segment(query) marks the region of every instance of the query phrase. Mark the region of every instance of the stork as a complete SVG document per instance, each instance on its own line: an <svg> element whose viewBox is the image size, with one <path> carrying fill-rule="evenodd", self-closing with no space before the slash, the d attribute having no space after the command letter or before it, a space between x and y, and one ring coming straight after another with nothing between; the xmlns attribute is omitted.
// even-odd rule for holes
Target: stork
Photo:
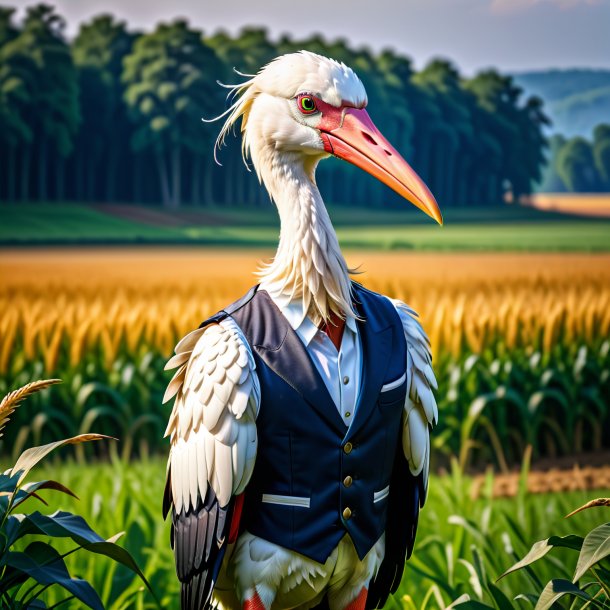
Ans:
<svg viewBox="0 0 610 610"><path fill-rule="evenodd" d="M377 294L353 281L314 178L317 163L331 154L364 169L442 224L441 213L429 189L369 119L365 88L354 72L344 64L305 50L277 57L246 82L231 87L236 99L225 114L217 146L241 118L243 149L277 207L281 221L279 244L274 260L259 271L260 284L183 338L166 368L177 368L163 400L175 399L167 430L171 444L164 497L164 517L171 511L171 543L174 550L183 610L201 610L216 604L228 609L263 610L318 607L333 610L358 610L381 607L400 582L405 563L413 548L419 511L426 497L430 454L429 432L438 416L429 342L413 311L402 302Z"/></svg>

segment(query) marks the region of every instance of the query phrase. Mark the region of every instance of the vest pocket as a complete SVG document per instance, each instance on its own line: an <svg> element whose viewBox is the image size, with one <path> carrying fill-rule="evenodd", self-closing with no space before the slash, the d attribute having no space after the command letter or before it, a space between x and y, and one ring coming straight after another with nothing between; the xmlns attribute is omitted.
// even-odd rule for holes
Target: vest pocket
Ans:
<svg viewBox="0 0 610 610"><path fill-rule="evenodd" d="M389 492L390 486L388 485L380 491L374 492L373 497L373 503L375 504L384 500L389 496Z"/></svg>
<svg viewBox="0 0 610 610"><path fill-rule="evenodd" d="M406 370L401 377L393 381L388 382L383 385L380 391L382 394L398 388L406 381Z"/></svg>
<svg viewBox="0 0 610 610"><path fill-rule="evenodd" d="M406 374L404 374L401 378L393 382L384 385L378 397L378 403L381 409L385 411L387 410L398 409L404 407ZM393 385L400 381L400 385ZM390 388L384 390L385 387Z"/></svg>
<svg viewBox="0 0 610 610"><path fill-rule="evenodd" d="M262 503L272 504L296 507L310 508L310 499L311 498L276 494L262 494Z"/></svg>

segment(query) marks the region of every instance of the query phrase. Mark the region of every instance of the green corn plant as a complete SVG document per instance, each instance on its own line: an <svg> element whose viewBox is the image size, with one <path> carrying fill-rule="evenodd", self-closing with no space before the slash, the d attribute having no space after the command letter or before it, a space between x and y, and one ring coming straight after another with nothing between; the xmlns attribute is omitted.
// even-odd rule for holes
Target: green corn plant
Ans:
<svg viewBox="0 0 610 610"><path fill-rule="evenodd" d="M138 576L151 592L150 585L131 555L116 543L122 532L106 540L97 534L82 517L65 511L57 511L48 515L38 511L27 513L20 512L23 504L33 499L46 503L39 495L40 490L50 490L76 497L72 491L60 483L52 479L26 483L26 478L31 469L57 448L110 438L104 435L87 433L25 450L11 467L0 474L0 610L47 609L44 599L45 592L52 587L63 589L65 593L62 600L51 607L75 599L83 606L97 610L104 608L99 595L88 580L70 575L64 559L70 554L84 551L105 556L122 565ZM0 437L11 415L25 398L60 381L56 378L32 382L6 395L0 404ZM47 540L54 538L70 539L74 544L70 549L62 554Z"/></svg>
<svg viewBox="0 0 610 610"><path fill-rule="evenodd" d="M473 547L474 564L468 569L471 573L470 582L475 594L463 593L448 607L460 610L478 610L487 609L506 610L528 606L538 610L547 610L567 598L572 598L570 608L584 608L588 606L601 610L610 609L610 570L607 564L610 553L610 523L605 523L590 530L584 537L573 534L561 536L554 535L534 543L525 556L503 572L494 584L486 575L482 560L477 559L478 551ZM498 587L497 582L509 575L521 571L525 573L537 592L524 591L514 596L512 600ZM557 574L544 585L531 566L545 557ZM574 572L568 573L566 563L548 555L555 549L563 549L578 555ZM610 498L600 498L591 501L570 513L568 517L587 509L603 506L610 507ZM521 537L517 526L513 522L512 529ZM461 593L454 588L453 593Z"/></svg>

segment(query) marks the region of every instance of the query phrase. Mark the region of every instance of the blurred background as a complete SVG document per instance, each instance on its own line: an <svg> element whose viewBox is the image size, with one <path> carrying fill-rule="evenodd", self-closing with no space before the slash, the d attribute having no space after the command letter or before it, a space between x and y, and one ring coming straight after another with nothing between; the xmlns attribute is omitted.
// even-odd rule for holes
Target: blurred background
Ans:
<svg viewBox="0 0 610 610"><path fill-rule="evenodd" d="M440 422L433 435L433 480L415 554L393 603L405 608L444 607L464 593L499 608L494 588L481 588L480 566L494 579L540 537L573 531L561 517L593 495L610 495L610 4L607 0L378 0L374 3L312 0L298 5L281 1L245 2L63 0L44 4L18 2L0 9L0 395L37 378L60 377L64 383L36 394L15 412L0 441L0 454L7 463L25 448L87 431L107 433L121 440L66 452L40 473L69 485L82 498L61 505L78 509L107 536L126 529L126 542L165 605L172 608L177 591L167 525L160 518L167 441L162 438L171 406L160 404L170 374L162 370L178 339L252 286L257 265L273 256L280 228L276 212L252 171L242 162L239 137L229 138L214 163L213 146L221 124L201 121L219 116L231 102L217 82L236 84L277 55L305 48L343 61L357 72L367 89L371 118L433 190L446 219L442 229L361 170L331 158L319 164L318 181L349 264L364 273L355 278L375 290L405 300L418 311L431 340L439 385ZM80 563L110 608L157 607L130 572L110 569L97 559ZM532 582L516 574L497 586L509 598L532 588ZM583 528L595 523L595 514L574 517ZM62 599L51 587L44 598L50 606Z"/></svg>

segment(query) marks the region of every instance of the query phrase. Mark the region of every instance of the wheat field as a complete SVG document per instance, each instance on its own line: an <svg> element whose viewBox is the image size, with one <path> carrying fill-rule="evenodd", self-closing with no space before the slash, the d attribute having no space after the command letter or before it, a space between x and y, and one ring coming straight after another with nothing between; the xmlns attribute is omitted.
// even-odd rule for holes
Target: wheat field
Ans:
<svg viewBox="0 0 610 610"><path fill-rule="evenodd" d="M47 374L55 372L62 344L69 344L70 363L77 364L85 351L101 347L107 364L113 361L121 349L135 351L144 343L169 355L177 339L209 316L243 294L254 282L258 262L268 259L269 253L261 251L228 252L190 249L146 250L67 250L3 251L0 260L0 373L5 373L19 349L27 359L42 356ZM369 288L406 301L418 311L436 354L447 351L457 357L464 349L477 353L502 338L508 348L527 345L548 352L557 342L581 341L591 343L610 334L610 255L444 254L348 252L348 263L363 273L354 277Z"/></svg>
<svg viewBox="0 0 610 610"><path fill-rule="evenodd" d="M346 253L349 264L361 272L354 277L372 289L403 300L417 310L431 341L439 387L437 398L442 415L433 450L447 459L456 455L462 465L492 462L504 471L519 460L528 444L534 445L534 457L550 457L584 451L598 451L610 445L610 255L567 254L441 254L356 251ZM63 378L51 404L42 396L22 410L20 436L0 440L14 452L25 444L92 429L123 437L122 454L128 456L160 447L169 410L160 401L169 378L162 368L178 339L206 318L242 295L255 281L254 272L272 253L252 250L152 249L103 249L7 250L0 253L0 389L7 391L42 376Z"/></svg>

